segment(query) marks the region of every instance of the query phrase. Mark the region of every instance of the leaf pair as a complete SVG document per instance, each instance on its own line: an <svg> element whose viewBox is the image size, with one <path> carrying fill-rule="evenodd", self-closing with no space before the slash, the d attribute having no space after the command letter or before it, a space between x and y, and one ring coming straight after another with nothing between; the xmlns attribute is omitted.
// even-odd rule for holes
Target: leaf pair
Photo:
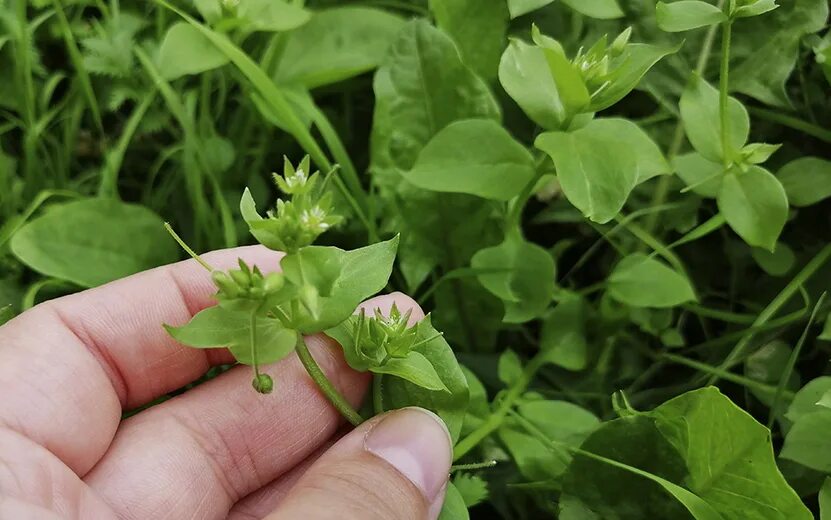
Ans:
<svg viewBox="0 0 831 520"><path fill-rule="evenodd" d="M728 128L723 130L719 113L719 92L698 76L693 76L680 99L681 118L687 135L697 153L676 158L675 165L679 175L694 192L717 199L719 209L729 225L750 245L773 250L787 219L788 203L786 192L778 179L756 163L764 162L777 147L761 144L747 144L750 126L748 113L739 101L731 97L727 101L727 114ZM725 142L731 147L727 150L723 149ZM721 138L724 131L727 137L726 141Z"/></svg>

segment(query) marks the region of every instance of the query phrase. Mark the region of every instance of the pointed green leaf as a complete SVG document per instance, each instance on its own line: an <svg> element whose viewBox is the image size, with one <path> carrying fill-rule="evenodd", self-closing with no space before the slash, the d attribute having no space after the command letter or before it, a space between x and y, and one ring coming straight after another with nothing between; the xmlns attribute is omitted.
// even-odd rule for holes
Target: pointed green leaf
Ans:
<svg viewBox="0 0 831 520"><path fill-rule="evenodd" d="M658 2L656 6L656 17L658 25L662 30L669 32L680 32L720 23L727 19L726 15L715 5L699 0L682 0L670 3Z"/></svg>
<svg viewBox="0 0 831 520"><path fill-rule="evenodd" d="M502 299L505 306L504 321L508 323L522 323L540 316L551 301L554 286L555 266L553 259L549 253L536 244L526 241L516 233L511 233L501 245L481 250L474 255L471 261L471 266L478 269L495 271L477 276L479 280L488 291Z"/></svg>
<svg viewBox="0 0 831 520"><path fill-rule="evenodd" d="M154 267L175 261L178 257L178 248L165 231L161 217L142 205L124 203L113 199L90 198L52 206L19 229L10 240L10 250L23 264L47 276L69 281L83 287L93 287Z"/></svg>
<svg viewBox="0 0 831 520"><path fill-rule="evenodd" d="M250 313L233 311L215 305L199 312L186 324L180 327L164 326L169 334L179 342L195 348L216 348L227 347L239 362L248 365L252 364ZM258 362L265 364L275 362L285 357L293 351L296 343L297 333L284 327L277 319L266 317L258 317L256 321L256 342L258 350Z"/></svg>
<svg viewBox="0 0 831 520"><path fill-rule="evenodd" d="M383 365L379 367L371 367L370 371L377 374L387 374L401 378L427 390L440 391L449 391L431 363L424 355L416 351L412 351L404 358L393 358Z"/></svg>
<svg viewBox="0 0 831 520"><path fill-rule="evenodd" d="M745 172L734 170L724 177L717 199L719 209L729 225L747 244L772 251L786 222L788 214L788 200L784 188L777 178L761 167L753 166Z"/></svg>
<svg viewBox="0 0 831 520"><path fill-rule="evenodd" d="M639 253L634 253L621 260L610 275L608 281L608 288L610 295L620 302L636 307L646 307L661 308L677 306L683 303L696 300L694 289L686 277L655 258Z"/></svg>
<svg viewBox="0 0 831 520"><path fill-rule="evenodd" d="M432 191L466 193L496 200L508 200L518 195L534 176L534 163L531 154L520 144L499 124L491 120L469 119L452 123L437 133L421 151L412 170L403 173L404 178L418 187Z"/></svg>
<svg viewBox="0 0 831 520"><path fill-rule="evenodd" d="M578 130L570 132L549 132L541 134L535 141L535 146L544 151L553 159L563 192L571 203L583 212L586 217L598 223L606 223L619 213L635 185L655 175L668 173L670 168L657 146L636 124L624 119L595 119Z"/></svg>
<svg viewBox="0 0 831 520"><path fill-rule="evenodd" d="M719 113L719 91L697 75L693 75L684 91L680 100L680 106L681 117L688 139L696 150L708 160L721 163L724 157L721 133L721 121ZM732 148L731 152L736 153L744 146L748 139L750 125L747 110L736 98L730 97L728 103L728 124L729 140Z"/></svg>
<svg viewBox="0 0 831 520"><path fill-rule="evenodd" d="M777 176L785 190L789 201L793 206L802 207L813 205L831 196L831 161L826 160L815 157L802 157L788 163L778 171Z"/></svg>
<svg viewBox="0 0 831 520"><path fill-rule="evenodd" d="M198 30L186 22L177 22L169 28L160 46L157 62L160 74L166 79L171 80L189 74L198 74L227 64L229 60L215 45Z"/></svg>

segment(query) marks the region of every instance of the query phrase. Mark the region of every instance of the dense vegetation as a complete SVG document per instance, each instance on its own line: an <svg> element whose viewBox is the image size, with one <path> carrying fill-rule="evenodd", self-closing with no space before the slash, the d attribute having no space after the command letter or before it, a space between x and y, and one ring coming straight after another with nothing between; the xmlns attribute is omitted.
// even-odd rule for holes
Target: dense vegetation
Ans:
<svg viewBox="0 0 831 520"><path fill-rule="evenodd" d="M254 365L256 390L278 399L280 386L257 368L296 350L332 401L354 423L389 408L417 404L437 410L452 430L457 463L442 518L681 519L831 519L831 302L823 297L831 284L831 36L828 0L512 0L170 0L4 0L0 10L0 323L44 300L179 259L181 250L162 225L165 221L196 252L255 242L287 252L282 275L264 275L252 265L214 275L219 303L170 333L193 347L229 346L241 363ZM324 331L341 342L351 367L383 377L362 411L350 410L315 372L299 333ZM432 316L416 327L406 328L406 316L349 316L358 302L380 290L401 290L413 296ZM210 336L199 320L224 323L237 335Z"/></svg>

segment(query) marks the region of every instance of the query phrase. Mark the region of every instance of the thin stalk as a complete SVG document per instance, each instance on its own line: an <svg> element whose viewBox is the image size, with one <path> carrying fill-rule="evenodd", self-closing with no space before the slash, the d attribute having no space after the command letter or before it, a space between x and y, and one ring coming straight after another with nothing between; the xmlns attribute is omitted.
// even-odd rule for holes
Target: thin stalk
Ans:
<svg viewBox="0 0 831 520"><path fill-rule="evenodd" d="M777 387L759 382L749 378L735 374L721 368L669 353L664 353L657 358L689 367L701 372L715 374L725 380L738 384L747 388L770 394L775 395L777 391ZM782 395L792 399L795 393L783 389Z"/></svg>
<svg viewBox="0 0 831 520"><path fill-rule="evenodd" d="M545 359L541 353L530 360L518 380L511 386L495 411L481 424L475 430L459 441L454 450L454 461L459 460L482 441L501 426L505 418L519 397L524 393L538 370L545 364Z"/></svg>
<svg viewBox="0 0 831 520"><path fill-rule="evenodd" d="M729 114L728 110L729 96L729 59L732 30L732 21L728 20L722 24L721 64L720 69L719 94L719 103L720 129L722 145L723 163L725 167L728 167L732 161L733 153L729 129Z"/></svg>
<svg viewBox="0 0 831 520"><path fill-rule="evenodd" d="M216 270L205 261L189 247L173 229L169 223L165 222L164 226L167 231L186 252L203 267L210 272Z"/></svg>
<svg viewBox="0 0 831 520"><path fill-rule="evenodd" d="M717 24L709 27L706 34L696 63L695 74L699 76L703 76L709 62L718 27ZM659 177L657 185L650 206L658 206L664 204L668 195L670 184L672 179L672 175L664 175ZM667 153L668 159L672 160L677 155L681 148L685 135L683 123L679 118L673 133L673 138ZM658 215L652 215L646 223L645 229L651 233L657 224ZM722 9L726 0L719 0L717 4L718 9Z"/></svg>
<svg viewBox="0 0 831 520"><path fill-rule="evenodd" d="M719 365L719 369L726 371L743 356L748 346L755 336L754 328L764 325L799 291L801 286L821 268L831 257L831 244L828 244L813 258L805 266L771 302L758 316L752 325L751 331L744 335L734 347L724 361ZM707 381L710 385L715 384L722 376L715 374Z"/></svg>
<svg viewBox="0 0 831 520"><path fill-rule="evenodd" d="M776 389L776 393L770 408L769 416L767 424L768 429L771 429L775 420L777 410L786 391L785 388L794 370L811 327L827 295L825 292L819 298L797 343L790 355L785 368L781 375Z"/></svg>
<svg viewBox="0 0 831 520"><path fill-rule="evenodd" d="M831 131L793 116L762 108L749 107L749 112L754 116L767 121L774 122L799 131L823 141L827 143L831 143Z"/></svg>
<svg viewBox="0 0 831 520"><path fill-rule="evenodd" d="M302 335L298 333L298 338L296 346L296 351L301 362L310 376L324 395L330 402L352 425L356 426L362 423L364 419L349 403L346 399L335 387L327 377L313 357L306 344Z"/></svg>
<svg viewBox="0 0 831 520"><path fill-rule="evenodd" d="M256 347L256 342L257 312L255 310L251 312L250 323L250 332L251 354L252 364L254 372L255 378L258 382L260 376L258 355L258 351Z"/></svg>
<svg viewBox="0 0 831 520"><path fill-rule="evenodd" d="M151 89L133 110L129 118L115 147L108 151L106 155L105 164L102 173L98 192L99 196L118 197L118 192L117 187L119 174L128 146L141 122L156 96L156 89Z"/></svg>

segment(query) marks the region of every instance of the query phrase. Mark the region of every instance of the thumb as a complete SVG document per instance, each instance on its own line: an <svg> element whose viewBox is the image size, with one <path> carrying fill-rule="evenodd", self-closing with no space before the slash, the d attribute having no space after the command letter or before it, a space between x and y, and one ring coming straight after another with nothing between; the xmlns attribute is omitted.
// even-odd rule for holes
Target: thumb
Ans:
<svg viewBox="0 0 831 520"><path fill-rule="evenodd" d="M352 520L387 520L393 518L401 520L436 520L441 509L452 459L451 438L443 422L433 413L420 408L406 408L379 416L361 425L339 441L311 466L267 520L294 520L323 519Z"/></svg>

